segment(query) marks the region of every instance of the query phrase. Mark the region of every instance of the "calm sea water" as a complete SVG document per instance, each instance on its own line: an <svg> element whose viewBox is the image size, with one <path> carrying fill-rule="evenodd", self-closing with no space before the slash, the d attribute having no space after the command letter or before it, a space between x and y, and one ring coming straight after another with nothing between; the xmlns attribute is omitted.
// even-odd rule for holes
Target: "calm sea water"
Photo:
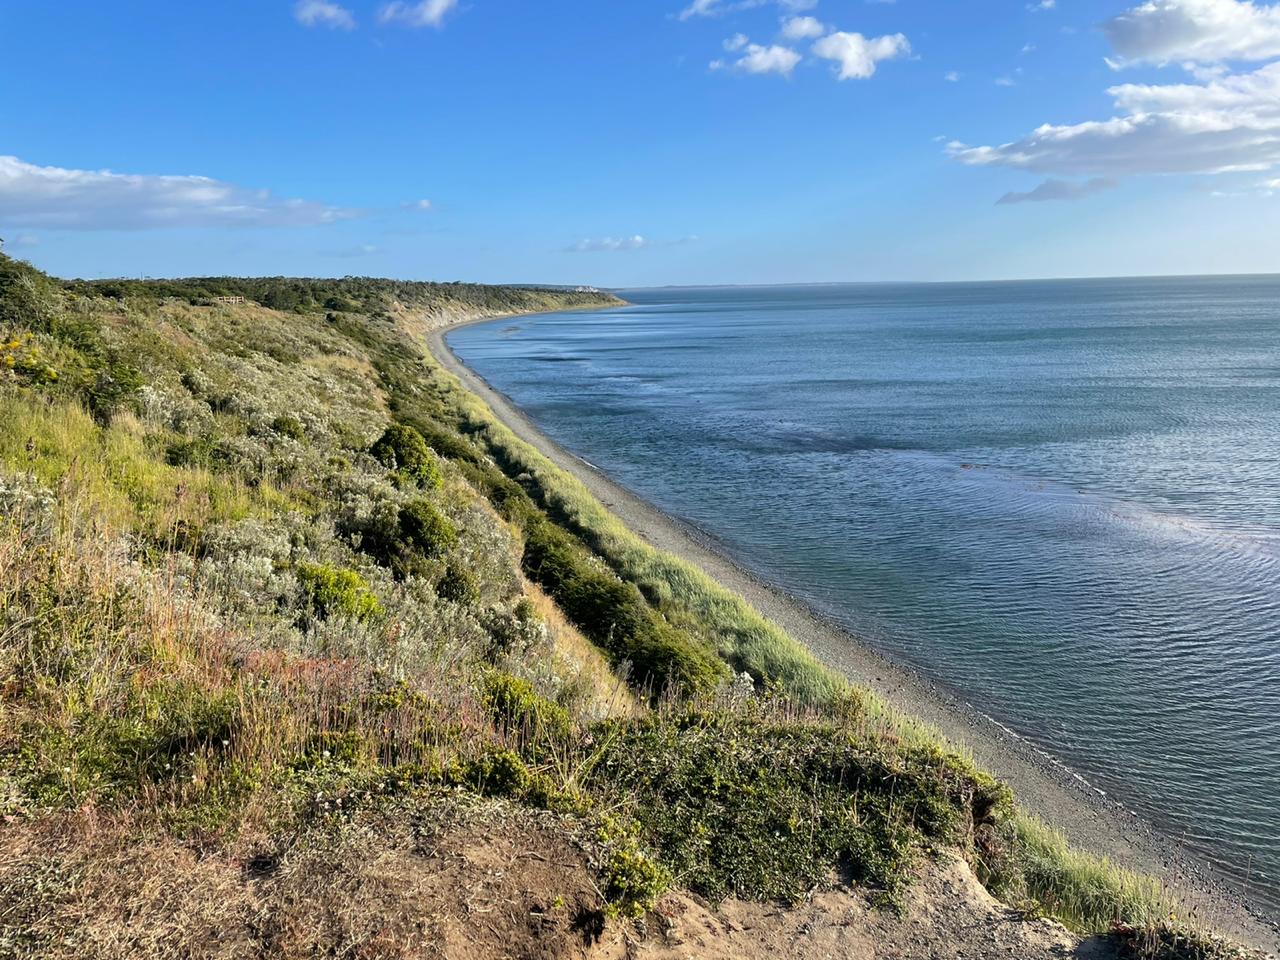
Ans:
<svg viewBox="0 0 1280 960"><path fill-rule="evenodd" d="M623 291L634 306L618 311L538 317L459 329L448 340L466 363L520 404L548 433L652 502L716 535L742 563L809 601L870 642L951 687L1240 880L1280 912L1280 276L922 285L863 285Z"/></svg>

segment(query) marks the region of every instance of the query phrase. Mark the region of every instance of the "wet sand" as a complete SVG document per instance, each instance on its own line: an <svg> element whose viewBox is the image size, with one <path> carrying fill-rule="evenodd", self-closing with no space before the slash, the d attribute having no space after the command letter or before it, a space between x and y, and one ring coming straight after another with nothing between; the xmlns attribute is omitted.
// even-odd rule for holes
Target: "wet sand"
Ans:
<svg viewBox="0 0 1280 960"><path fill-rule="evenodd" d="M892 662L843 629L818 615L806 603L763 581L737 565L712 537L670 516L609 478L604 473L549 438L509 399L464 365L447 346L445 334L463 324L489 322L496 318L467 319L423 332L426 346L437 361L484 401L505 425L558 466L577 477L600 502L645 541L702 569L707 575L738 594L808 648L831 669L872 690L903 713L915 716L941 730L951 741L970 752L977 763L1012 786L1023 808L1064 832L1075 846L1103 855L1130 868L1160 877L1186 910L1205 924L1252 947L1280 953L1280 928L1254 912L1239 893L1214 876L1209 867L1054 760L959 697L903 665Z"/></svg>

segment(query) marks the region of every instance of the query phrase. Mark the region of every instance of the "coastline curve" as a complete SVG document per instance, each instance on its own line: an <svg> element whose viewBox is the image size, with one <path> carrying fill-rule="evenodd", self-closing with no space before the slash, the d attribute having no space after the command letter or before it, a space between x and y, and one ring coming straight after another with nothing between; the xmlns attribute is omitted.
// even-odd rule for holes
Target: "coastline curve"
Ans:
<svg viewBox="0 0 1280 960"><path fill-rule="evenodd" d="M976 763L1008 783L1025 808L1063 832L1075 846L1155 876L1200 920L1245 943L1273 952L1280 952L1280 929L1251 907L1241 893L1187 851L1090 784L1084 778L946 688L902 664L894 662L790 594L754 575L734 561L712 535L668 514L610 478L604 472L546 435L512 400L465 365L449 347L445 336L459 327L512 319L508 317L450 318L417 331L431 356L469 392L483 401L501 423L554 464L576 478L609 511L644 541L693 565L737 595L811 651L824 665L875 693L903 713L939 729L953 743L971 754Z"/></svg>

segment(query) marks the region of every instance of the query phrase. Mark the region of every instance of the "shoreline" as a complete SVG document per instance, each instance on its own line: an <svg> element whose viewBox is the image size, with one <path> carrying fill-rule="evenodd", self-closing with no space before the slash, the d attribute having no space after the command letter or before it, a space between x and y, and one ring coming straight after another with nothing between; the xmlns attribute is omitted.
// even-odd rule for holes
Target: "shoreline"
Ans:
<svg viewBox="0 0 1280 960"><path fill-rule="evenodd" d="M969 751L977 764L1011 785L1022 807L1066 834L1074 845L1160 879L1187 911L1211 928L1256 948L1280 953L1280 926L1252 911L1237 888L1213 874L1212 869L1135 814L1102 795L1069 768L958 696L908 666L889 659L794 596L743 568L713 536L671 516L608 477L602 471L548 437L511 399L490 385L452 353L444 337L461 326L515 319L510 317L457 318L421 332L429 353L469 391L484 401L503 424L562 469L574 475L612 513L643 540L694 565L740 597L808 648L825 666L870 689L900 711L932 725L957 746Z"/></svg>

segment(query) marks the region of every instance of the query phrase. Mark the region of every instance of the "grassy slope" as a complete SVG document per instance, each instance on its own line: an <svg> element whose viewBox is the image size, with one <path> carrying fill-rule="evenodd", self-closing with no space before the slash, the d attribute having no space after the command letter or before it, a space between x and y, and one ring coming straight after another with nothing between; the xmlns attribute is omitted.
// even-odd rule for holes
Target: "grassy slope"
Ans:
<svg viewBox="0 0 1280 960"><path fill-rule="evenodd" d="M459 796L496 797L549 812L588 852L605 905L616 914L640 914L672 877L704 895L792 899L828 881L836 864L892 901L916 857L941 844L963 850L996 893L1085 930L1160 923L1168 909L1154 884L1068 850L1058 837L1018 815L1005 791L921 730L850 689L738 598L630 534L576 483L511 434L420 351L411 333L439 319L608 304L594 294L375 281L212 280L64 285L3 257L0 261L0 814L19 827L9 840L57 828L72 834L105 816L121 838L144 836L225 857L310 844L372 814ZM78 881L87 864L70 856L46 865L17 854L0 857L0 898L19 905L0 917L0 954L74 954L68 932L101 906Z"/></svg>

